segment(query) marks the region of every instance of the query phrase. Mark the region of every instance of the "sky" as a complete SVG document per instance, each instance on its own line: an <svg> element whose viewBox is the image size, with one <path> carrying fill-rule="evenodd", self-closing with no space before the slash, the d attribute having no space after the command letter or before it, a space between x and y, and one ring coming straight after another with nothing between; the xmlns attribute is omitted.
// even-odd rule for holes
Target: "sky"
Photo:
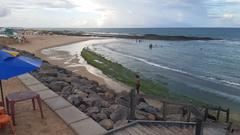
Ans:
<svg viewBox="0 0 240 135"><path fill-rule="evenodd" d="M17 27L50 28L111 28L142 27L240 27L240 0L0 0L0 27Z"/></svg>

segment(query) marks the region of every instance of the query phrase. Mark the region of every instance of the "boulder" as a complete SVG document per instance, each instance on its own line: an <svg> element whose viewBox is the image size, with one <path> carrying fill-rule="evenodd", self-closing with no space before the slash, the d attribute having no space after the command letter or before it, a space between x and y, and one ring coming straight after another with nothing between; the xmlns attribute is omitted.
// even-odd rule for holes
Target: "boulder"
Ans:
<svg viewBox="0 0 240 135"><path fill-rule="evenodd" d="M148 120L156 120L156 116L152 114L148 114L147 117Z"/></svg>
<svg viewBox="0 0 240 135"><path fill-rule="evenodd" d="M113 121L110 119L105 119L99 122L99 124L103 127L108 130L113 128Z"/></svg>
<svg viewBox="0 0 240 135"><path fill-rule="evenodd" d="M61 92L64 87L69 85L69 83L62 81L54 81L50 83L49 86L53 91L58 91L59 92L60 90Z"/></svg>
<svg viewBox="0 0 240 135"><path fill-rule="evenodd" d="M81 111L85 111L87 107L86 105L82 104L78 107Z"/></svg>
<svg viewBox="0 0 240 135"><path fill-rule="evenodd" d="M92 115L94 113L98 113L100 111L98 107L89 107L89 109L88 107L86 111L88 115Z"/></svg>
<svg viewBox="0 0 240 135"><path fill-rule="evenodd" d="M73 94L75 95L71 95L68 97L68 101L74 105L75 106L80 106L82 99L79 95L77 95Z"/></svg>
<svg viewBox="0 0 240 135"><path fill-rule="evenodd" d="M125 96L119 95L121 96L117 96L115 100L115 103L128 107L129 107L129 96Z"/></svg>
<svg viewBox="0 0 240 135"><path fill-rule="evenodd" d="M104 93L104 96L107 100L114 99L114 93L109 91L108 91Z"/></svg>
<svg viewBox="0 0 240 135"><path fill-rule="evenodd" d="M101 107L105 108L110 107L110 104L106 101L103 100L103 99L100 99L93 101L93 106Z"/></svg>
<svg viewBox="0 0 240 135"><path fill-rule="evenodd" d="M102 120L107 119L107 115L105 113L101 112L100 113L94 114L92 116L94 120L98 122Z"/></svg>
<svg viewBox="0 0 240 135"><path fill-rule="evenodd" d="M67 98L71 93L72 95L72 86L70 85L66 86L62 89L62 94L61 95L65 98Z"/></svg>
<svg viewBox="0 0 240 135"><path fill-rule="evenodd" d="M92 90L97 93L101 93L105 92L103 88L102 90L102 88L97 86L93 86L92 88L91 86L91 90Z"/></svg>
<svg viewBox="0 0 240 135"><path fill-rule="evenodd" d="M160 110L147 104L148 103L141 102L138 106L137 104L137 109L141 110L142 111L149 112L147 113L155 114L160 113Z"/></svg>
<svg viewBox="0 0 240 135"><path fill-rule="evenodd" d="M103 113L107 115L107 117L110 117L110 115L112 112L110 108L102 108L101 113Z"/></svg>
<svg viewBox="0 0 240 135"><path fill-rule="evenodd" d="M118 105L113 108L117 108L115 109L114 109L112 113L110 115L111 120L113 120L115 122L119 120L126 120L128 116L128 108L124 106L120 105Z"/></svg>
<svg viewBox="0 0 240 135"><path fill-rule="evenodd" d="M77 91L76 94L77 94L82 98L87 98L88 96L88 94L84 92L80 91Z"/></svg>

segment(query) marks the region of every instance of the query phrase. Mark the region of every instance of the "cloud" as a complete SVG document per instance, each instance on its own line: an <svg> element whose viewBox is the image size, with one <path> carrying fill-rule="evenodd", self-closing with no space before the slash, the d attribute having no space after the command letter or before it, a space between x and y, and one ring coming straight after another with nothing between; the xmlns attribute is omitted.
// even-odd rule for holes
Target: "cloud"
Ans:
<svg viewBox="0 0 240 135"><path fill-rule="evenodd" d="M73 4L73 3L68 0L33 0L35 1L31 0L7 0L2 2L5 6L6 4L8 8L15 9L41 9L45 8L52 9L68 9L76 7L77 6Z"/></svg>
<svg viewBox="0 0 240 135"><path fill-rule="evenodd" d="M240 20L240 0L168 0L170 1L162 0L129 0L125 1L117 0L4 0L0 3L5 7L11 11L11 18L10 16L6 19L0 21L0 25L7 24L14 24L21 26L25 26L38 27L39 25L53 27L87 27L199 27L216 26L214 25L223 26L227 25L232 26L236 26L238 21ZM7 12L3 13L0 8L0 16L4 16ZM16 23L16 17L24 19Z"/></svg>
<svg viewBox="0 0 240 135"><path fill-rule="evenodd" d="M2 7L0 7L0 17L4 17L10 14L10 10L6 8Z"/></svg>

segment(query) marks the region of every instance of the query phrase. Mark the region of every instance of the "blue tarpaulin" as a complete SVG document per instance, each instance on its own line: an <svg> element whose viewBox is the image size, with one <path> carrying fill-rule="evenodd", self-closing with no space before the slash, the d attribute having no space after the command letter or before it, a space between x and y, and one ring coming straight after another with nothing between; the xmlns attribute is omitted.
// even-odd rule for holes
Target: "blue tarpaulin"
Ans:
<svg viewBox="0 0 240 135"><path fill-rule="evenodd" d="M5 80L10 78L13 77L29 72L39 68L41 66L42 62L41 60L29 58L24 56L20 56L18 52L6 50L0 50L0 80ZM2 100L4 104L2 88L0 88L1 90Z"/></svg>

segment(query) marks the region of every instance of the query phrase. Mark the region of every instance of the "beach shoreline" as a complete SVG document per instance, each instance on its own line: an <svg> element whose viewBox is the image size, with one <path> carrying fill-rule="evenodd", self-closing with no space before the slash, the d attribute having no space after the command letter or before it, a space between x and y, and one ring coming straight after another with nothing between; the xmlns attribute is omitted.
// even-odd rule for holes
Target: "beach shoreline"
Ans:
<svg viewBox="0 0 240 135"><path fill-rule="evenodd" d="M7 46L22 50L28 51L35 54L37 56L44 60L46 60L53 64L57 65L60 64L59 66L63 67L64 69L64 65L62 65L56 61L47 59L47 57L42 54L41 55L41 50L54 47L67 45L80 42L89 40L93 39L97 39L96 38L88 37L83 37L65 36L38 36L34 37L31 37L27 40L31 40L28 43L20 44L7 45ZM97 81L100 85L102 85L106 84L103 79L87 71L86 67L81 67L81 71L79 71L79 74L84 76L91 80ZM158 106L156 102L155 104L157 106ZM118 83L120 82L115 82ZM155 103L155 100L154 101Z"/></svg>
<svg viewBox="0 0 240 135"><path fill-rule="evenodd" d="M50 48L63 46L72 44L86 41L94 39L101 39L96 37L82 36L74 36L54 35L49 35L45 36L25 36L28 41L28 42L21 44L16 44L6 45L20 50L24 50L33 53L38 57L51 63L52 64L57 65L61 67L66 68L89 79L97 82L101 85L105 85L109 88L113 90L118 93L124 91L129 91L131 88L127 86L122 83L112 79L103 74L95 74L89 70L88 70L86 66L71 67L71 68L68 67L60 61L54 60L49 59L47 56L41 53L42 50ZM92 68L96 68L94 67L89 67ZM74 71L78 70L77 71L77 72Z"/></svg>

